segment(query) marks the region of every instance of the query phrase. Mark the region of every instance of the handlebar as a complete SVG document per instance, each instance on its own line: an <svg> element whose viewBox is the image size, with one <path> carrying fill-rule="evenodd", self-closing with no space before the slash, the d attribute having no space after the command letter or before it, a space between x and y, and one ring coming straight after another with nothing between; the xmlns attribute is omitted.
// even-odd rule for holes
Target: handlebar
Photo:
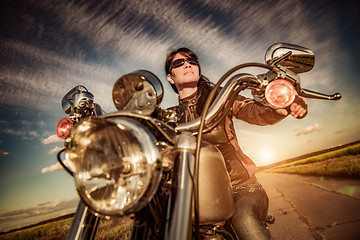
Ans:
<svg viewBox="0 0 360 240"><path fill-rule="evenodd" d="M221 90L220 92L209 109L207 114L205 118L206 127L203 132L207 131L217 124L225 115L235 99L235 98L240 91L249 88L257 89L263 87L264 82L255 76L250 74L237 74L230 79ZM314 91L307 89L301 88L298 84L297 91L300 96L308 98L330 100L337 100L341 99L341 94L337 93L330 95L325 94ZM187 131L191 131L195 134L197 134L201 121L201 117L186 123L180 123L175 129L176 132Z"/></svg>
<svg viewBox="0 0 360 240"><path fill-rule="evenodd" d="M259 86L262 82L253 75L249 74L239 74L232 77L225 85L221 90L219 94L214 101L209 110L205 118L205 123L211 123L211 126L206 126L207 129L215 125L220 120L218 116L223 116L227 113L227 109L225 105L230 106L232 105L232 102L228 102L229 99L235 100L234 96L236 97L239 92L240 91L246 88ZM176 132L187 131L191 131L193 132L198 130L201 122L200 117L194 120L186 123L181 123L175 128ZM212 120L217 119L217 122Z"/></svg>

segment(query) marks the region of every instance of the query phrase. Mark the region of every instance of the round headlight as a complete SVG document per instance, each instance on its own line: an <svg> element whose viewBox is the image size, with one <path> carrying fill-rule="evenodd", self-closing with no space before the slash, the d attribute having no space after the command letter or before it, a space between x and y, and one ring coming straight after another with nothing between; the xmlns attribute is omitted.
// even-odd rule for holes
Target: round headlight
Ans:
<svg viewBox="0 0 360 240"><path fill-rule="evenodd" d="M265 97L269 104L275 108L285 108L289 106L294 100L296 95L296 91L294 87L290 82L283 79L278 79L269 83L265 91Z"/></svg>
<svg viewBox="0 0 360 240"><path fill-rule="evenodd" d="M139 210L147 204L155 193L161 178L161 162L160 153L156 145L156 140L150 131L138 122L129 118L118 118L114 121L94 118L85 120L76 125L67 140L67 153L75 168L75 180L77 189L81 198L89 207L94 213L103 216L121 216L133 213Z"/></svg>

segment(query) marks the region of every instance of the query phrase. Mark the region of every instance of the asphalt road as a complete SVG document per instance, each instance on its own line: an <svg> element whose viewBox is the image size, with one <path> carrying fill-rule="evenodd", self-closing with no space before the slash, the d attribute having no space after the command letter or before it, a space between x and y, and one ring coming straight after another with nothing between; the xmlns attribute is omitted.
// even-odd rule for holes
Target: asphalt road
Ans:
<svg viewBox="0 0 360 240"><path fill-rule="evenodd" d="M335 179L318 177L304 176L290 174L266 173L261 172L257 174L258 179L266 190L270 200L269 213L275 215L276 219L275 223L269 226L272 236L274 240L293 240L297 239L302 240L324 239L329 240L360 240L360 180L344 179Z"/></svg>

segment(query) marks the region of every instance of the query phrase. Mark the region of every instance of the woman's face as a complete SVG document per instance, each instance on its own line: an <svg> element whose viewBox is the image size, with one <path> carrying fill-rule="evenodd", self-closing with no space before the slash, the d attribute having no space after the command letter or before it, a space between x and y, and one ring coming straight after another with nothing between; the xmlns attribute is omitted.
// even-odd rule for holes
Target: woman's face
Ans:
<svg viewBox="0 0 360 240"><path fill-rule="evenodd" d="M184 88L196 88L200 77L199 72L199 68L196 64L191 64L187 61L185 61L183 65L179 67L171 69L171 74L168 74L167 78L170 83L175 84L179 92L180 90ZM177 53L174 57L172 61L173 63L175 60L182 59L186 59L189 57L186 57L180 53Z"/></svg>

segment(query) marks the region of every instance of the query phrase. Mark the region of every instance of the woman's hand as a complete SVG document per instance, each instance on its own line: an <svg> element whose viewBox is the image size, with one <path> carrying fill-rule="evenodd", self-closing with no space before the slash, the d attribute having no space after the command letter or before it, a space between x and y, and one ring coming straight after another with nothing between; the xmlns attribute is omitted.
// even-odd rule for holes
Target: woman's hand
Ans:
<svg viewBox="0 0 360 240"><path fill-rule="evenodd" d="M306 99L300 96L296 95L294 101L288 108L284 109L278 109L275 111L279 114L286 116L290 113L294 118L302 118L306 116L307 112L307 103Z"/></svg>

